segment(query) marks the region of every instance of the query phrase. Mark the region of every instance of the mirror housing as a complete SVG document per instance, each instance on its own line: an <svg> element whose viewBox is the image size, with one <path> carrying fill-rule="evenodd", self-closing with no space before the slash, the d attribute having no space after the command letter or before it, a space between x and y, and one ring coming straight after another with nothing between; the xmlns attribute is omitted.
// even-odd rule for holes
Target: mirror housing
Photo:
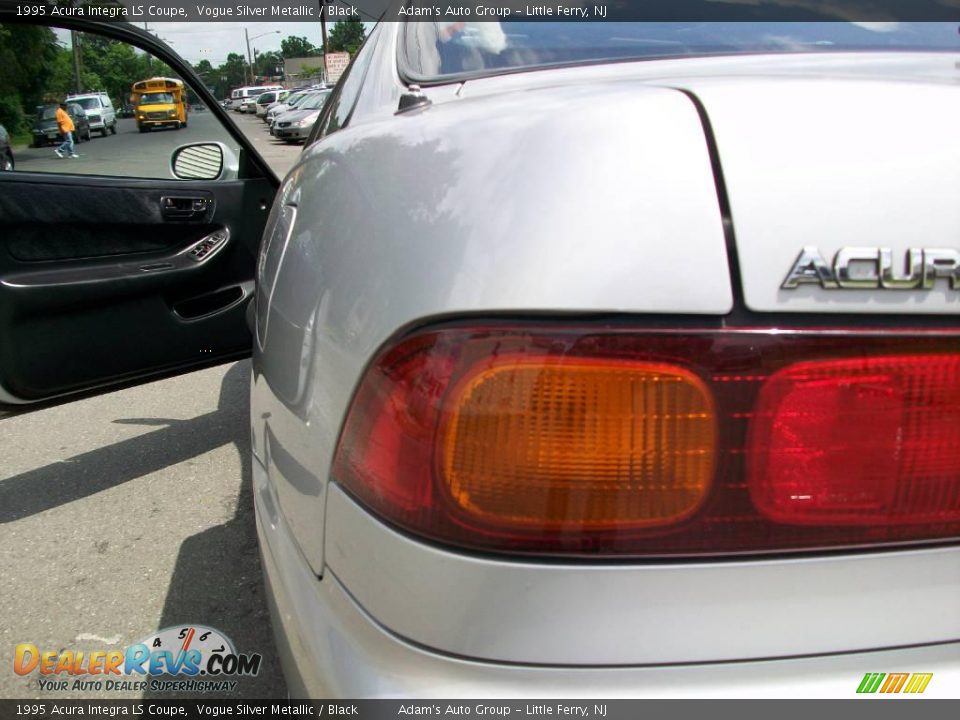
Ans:
<svg viewBox="0 0 960 720"><path fill-rule="evenodd" d="M183 145L175 149L171 157L170 170L173 177L183 180L223 180L237 178L239 162L235 153L228 147L220 142L204 142Z"/></svg>

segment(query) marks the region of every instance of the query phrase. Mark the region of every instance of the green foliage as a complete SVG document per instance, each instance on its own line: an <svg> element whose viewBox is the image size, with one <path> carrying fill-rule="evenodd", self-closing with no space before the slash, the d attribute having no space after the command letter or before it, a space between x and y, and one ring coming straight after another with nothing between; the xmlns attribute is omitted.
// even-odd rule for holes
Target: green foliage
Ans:
<svg viewBox="0 0 960 720"><path fill-rule="evenodd" d="M318 64L317 66L304 64L300 69L300 78L307 78L320 77L322 70L322 66Z"/></svg>
<svg viewBox="0 0 960 720"><path fill-rule="evenodd" d="M59 50L54 33L50 29L36 26L0 24L0 120L11 133L17 133L23 129L25 118L31 115L35 106L43 99L52 70L53 62Z"/></svg>
<svg viewBox="0 0 960 720"><path fill-rule="evenodd" d="M280 53L272 51L268 51L257 56L255 63L255 74L259 76L272 76L283 74L284 58Z"/></svg>
<svg viewBox="0 0 960 720"><path fill-rule="evenodd" d="M194 68L206 85L217 98L228 98L231 89L246 84L247 77L246 60L242 55L235 53L230 53L224 63L215 68L207 59L202 60L195 64Z"/></svg>
<svg viewBox="0 0 960 720"><path fill-rule="evenodd" d="M83 91L104 90L115 101L125 101L130 96L132 83L153 75L167 75L170 69L163 63L153 60L126 43L84 33L80 42L82 62L81 82Z"/></svg>
<svg viewBox="0 0 960 720"><path fill-rule="evenodd" d="M36 105L46 102L61 101L67 94L105 90L118 106L128 101L133 82L157 75L174 75L168 66L125 43L96 35L78 32L70 33L71 42L76 42L78 49L79 79L75 65L73 48L61 45L53 31L47 28L27 25L9 26L0 25L0 110L10 123L20 116L20 124L31 118ZM20 114L16 115L12 109L15 104L20 106Z"/></svg>
<svg viewBox="0 0 960 720"><path fill-rule="evenodd" d="M322 54L322 50L318 48L308 41L306 37L298 36L290 36L281 40L281 55L285 58L314 57Z"/></svg>
<svg viewBox="0 0 960 720"><path fill-rule="evenodd" d="M222 95L226 97L230 89L244 85L247 77L245 59L242 55L235 53L228 54L226 62L220 66L219 71L221 79L224 84L224 89Z"/></svg>
<svg viewBox="0 0 960 720"><path fill-rule="evenodd" d="M0 96L0 125L2 125L12 134L16 134L26 127L26 117L18 99L11 96Z"/></svg>
<svg viewBox="0 0 960 720"><path fill-rule="evenodd" d="M359 17L352 17L347 20L336 23L333 27L328 36L329 52L340 52L344 51L354 55L362 44L365 38L365 28Z"/></svg>

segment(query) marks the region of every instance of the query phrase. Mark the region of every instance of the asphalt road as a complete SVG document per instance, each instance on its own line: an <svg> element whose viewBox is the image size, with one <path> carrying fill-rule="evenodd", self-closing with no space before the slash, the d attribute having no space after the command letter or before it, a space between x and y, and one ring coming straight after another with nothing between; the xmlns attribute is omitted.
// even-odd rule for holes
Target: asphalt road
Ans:
<svg viewBox="0 0 960 720"><path fill-rule="evenodd" d="M259 675L241 680L235 691L208 697L251 698L285 697L286 689L277 660L266 606L252 508L248 412L249 361L243 361L0 420L0 698L99 698L176 697L140 691L72 690L63 693L40 689L37 672L22 677L12 672L16 644L33 643L43 650L120 651L163 628L192 624L214 627L229 637L239 652L264 655ZM187 130L141 135L135 129L80 145L82 162L132 162L111 154L133 142L153 159L204 129L195 115ZM268 160L282 177L300 149L270 142L258 119L239 116L234 120L266 149ZM18 153L18 170L69 161L49 158L51 148Z"/></svg>
<svg viewBox="0 0 960 720"><path fill-rule="evenodd" d="M104 136L94 132L90 141L75 144L78 159L60 158L54 152L56 145L38 148L20 145L14 149L17 170L28 172L68 172L72 174L111 175L127 177L171 179L170 162L173 151L182 144L209 141L220 141L237 151L239 146L210 111L195 111L190 114L187 127L178 130L166 128L140 133L133 118L118 119L118 133ZM271 137L261 119L231 111L228 116L254 144L256 148L276 173L283 177L296 160L301 147L288 145Z"/></svg>

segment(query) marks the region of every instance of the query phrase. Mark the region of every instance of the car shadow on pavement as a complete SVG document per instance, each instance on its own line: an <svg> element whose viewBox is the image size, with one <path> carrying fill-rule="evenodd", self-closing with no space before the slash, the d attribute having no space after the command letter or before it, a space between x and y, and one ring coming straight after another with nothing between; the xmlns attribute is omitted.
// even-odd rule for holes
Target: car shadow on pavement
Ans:
<svg viewBox="0 0 960 720"><path fill-rule="evenodd" d="M267 607L254 518L249 417L249 392L250 362L242 362L234 365L223 378L217 412L217 424L236 446L241 460L241 483L235 515L231 520L187 538L180 547L159 623L158 629L181 625L204 625L215 628L232 640L238 654L258 653L263 657L257 676L233 677L238 683L233 691L207 693L202 696L195 692L166 692L147 690L143 697L153 699L196 698L286 698L286 688L275 649ZM195 676L195 680L220 679Z"/></svg>
<svg viewBox="0 0 960 720"><path fill-rule="evenodd" d="M218 410L187 420L148 418L129 418L113 422L143 426L159 426L158 430L108 445L0 481L0 524L13 522L84 498L163 469L189 460L230 442L245 443L242 457L249 449L249 426L245 424L248 401L249 361L234 364L223 378Z"/></svg>

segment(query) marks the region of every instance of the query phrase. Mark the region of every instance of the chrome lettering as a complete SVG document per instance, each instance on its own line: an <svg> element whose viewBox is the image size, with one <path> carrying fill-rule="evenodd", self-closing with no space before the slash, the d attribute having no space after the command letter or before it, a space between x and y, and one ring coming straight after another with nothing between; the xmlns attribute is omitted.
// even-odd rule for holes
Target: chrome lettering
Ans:
<svg viewBox="0 0 960 720"><path fill-rule="evenodd" d="M881 286L886 289L915 289L921 285L923 278L923 250L919 248L910 248L907 253L906 264L906 271L904 275L899 275L895 272L894 267L892 252L889 248L880 248L880 278Z"/></svg>
<svg viewBox="0 0 960 720"><path fill-rule="evenodd" d="M879 256L878 248L870 248L846 247L840 249L837 253L834 260L834 271L837 284L840 288L849 289L874 289L878 287L880 278L877 265ZM857 262L872 263L871 271L867 274L855 277L851 271L851 264Z"/></svg>
<svg viewBox="0 0 960 720"><path fill-rule="evenodd" d="M958 289L960 285L960 252L950 249L926 249L923 253L924 258L923 289L933 289L936 278L950 278L950 289Z"/></svg>
<svg viewBox="0 0 960 720"><path fill-rule="evenodd" d="M802 251L795 262L793 267L781 286L782 289L795 289L801 284L814 283L828 289L833 289L838 287L834 273L829 264L825 261L817 248L813 246L807 246Z"/></svg>
<svg viewBox="0 0 960 720"><path fill-rule="evenodd" d="M851 289L930 290L934 288L937 279L948 279L950 289L960 290L960 250L949 248L910 248L906 254L903 273L894 268L893 252L890 248L844 247L838 250L831 265L827 262L816 246L805 246L782 283L781 289L795 289L804 284L815 284L824 289Z"/></svg>

